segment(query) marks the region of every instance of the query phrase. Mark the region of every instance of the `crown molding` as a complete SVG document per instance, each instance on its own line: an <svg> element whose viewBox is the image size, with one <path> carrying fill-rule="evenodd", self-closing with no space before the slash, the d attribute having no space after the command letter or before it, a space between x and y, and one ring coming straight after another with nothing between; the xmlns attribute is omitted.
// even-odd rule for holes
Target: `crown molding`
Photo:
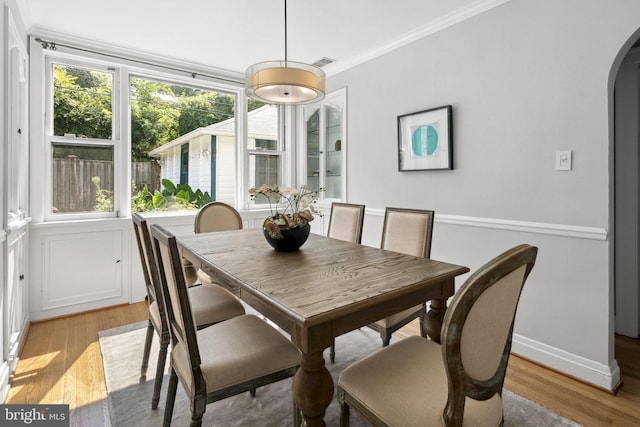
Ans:
<svg viewBox="0 0 640 427"><path fill-rule="evenodd" d="M324 69L328 77L347 70L368 61L400 48L415 41L446 29L511 1L512 0L479 0L473 4L450 13L417 29L407 33L395 40L363 54L351 60L343 62L337 61L322 68Z"/></svg>
<svg viewBox="0 0 640 427"><path fill-rule="evenodd" d="M220 79L237 84L244 84L245 77L243 73L178 59L120 46L51 30L43 27L35 26L28 31L31 38L40 38L47 41L52 41L61 45L68 45L78 49L114 57L134 63L145 63L152 66L164 67L178 69L187 73L193 73L201 75Z"/></svg>

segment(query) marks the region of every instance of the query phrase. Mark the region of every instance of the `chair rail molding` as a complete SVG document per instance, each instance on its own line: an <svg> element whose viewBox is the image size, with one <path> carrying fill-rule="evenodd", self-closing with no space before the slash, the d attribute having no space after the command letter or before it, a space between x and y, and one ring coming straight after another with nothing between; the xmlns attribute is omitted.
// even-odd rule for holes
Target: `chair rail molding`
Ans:
<svg viewBox="0 0 640 427"><path fill-rule="evenodd" d="M572 225L501 219L467 216L462 216L436 213L434 222L439 223L457 225L481 228L490 228L494 229L515 231L527 233L543 234L556 236L587 239L604 241L608 239L608 230L600 227L592 227ZM368 215L384 217L384 209L375 209L366 208L366 214Z"/></svg>

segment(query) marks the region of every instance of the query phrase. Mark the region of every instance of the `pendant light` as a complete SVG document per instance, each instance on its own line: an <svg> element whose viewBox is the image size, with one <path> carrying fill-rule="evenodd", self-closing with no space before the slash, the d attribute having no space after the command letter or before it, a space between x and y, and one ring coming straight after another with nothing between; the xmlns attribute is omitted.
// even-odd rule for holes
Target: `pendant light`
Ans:
<svg viewBox="0 0 640 427"><path fill-rule="evenodd" d="M315 102L323 99L325 95L325 73L320 68L304 63L288 61L287 54L287 7L286 0L284 0L284 17L285 51L284 60L263 62L252 65L246 70L245 91L247 96L262 102L273 104L305 104Z"/></svg>

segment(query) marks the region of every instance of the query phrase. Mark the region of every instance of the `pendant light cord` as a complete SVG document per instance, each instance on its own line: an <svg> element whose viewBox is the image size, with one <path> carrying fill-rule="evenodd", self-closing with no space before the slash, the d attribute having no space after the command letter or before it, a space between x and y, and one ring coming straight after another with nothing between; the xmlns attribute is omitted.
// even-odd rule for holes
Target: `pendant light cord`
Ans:
<svg viewBox="0 0 640 427"><path fill-rule="evenodd" d="M285 63L286 63L288 59L287 52L287 0L284 0L284 28L285 42L284 47L285 45L285 56L284 54L285 59Z"/></svg>

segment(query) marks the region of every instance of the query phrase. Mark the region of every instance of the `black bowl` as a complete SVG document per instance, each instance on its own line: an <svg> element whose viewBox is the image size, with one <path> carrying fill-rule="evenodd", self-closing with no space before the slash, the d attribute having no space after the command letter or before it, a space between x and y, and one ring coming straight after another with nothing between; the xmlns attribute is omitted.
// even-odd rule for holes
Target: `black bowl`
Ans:
<svg viewBox="0 0 640 427"><path fill-rule="evenodd" d="M297 227L281 230L283 237L277 239L270 237L267 230L263 229L263 232L266 240L275 250L285 252L298 250L306 241L310 232L310 225L308 224L302 227Z"/></svg>

